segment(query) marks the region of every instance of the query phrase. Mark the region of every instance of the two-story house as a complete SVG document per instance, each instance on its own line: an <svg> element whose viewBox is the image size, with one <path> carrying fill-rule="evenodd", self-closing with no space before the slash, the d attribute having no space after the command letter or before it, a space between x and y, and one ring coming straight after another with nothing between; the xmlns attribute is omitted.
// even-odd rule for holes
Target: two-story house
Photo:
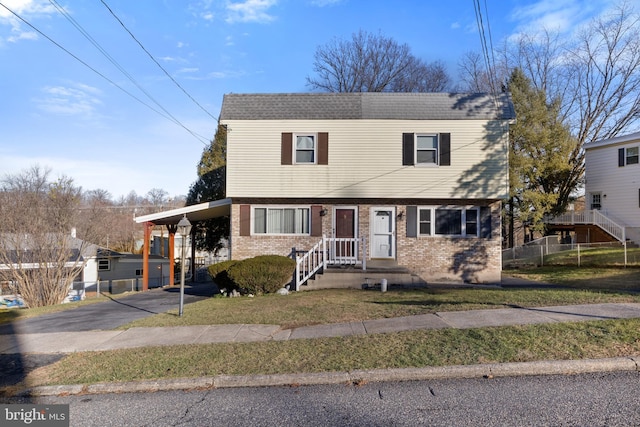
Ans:
<svg viewBox="0 0 640 427"><path fill-rule="evenodd" d="M640 243L640 132L592 142L584 144L585 156L585 210L570 211L547 221L550 230L569 233L576 243L587 243L616 241Z"/></svg>
<svg viewBox="0 0 640 427"><path fill-rule="evenodd" d="M508 196L508 130L516 115L508 95L429 93L294 93L290 94L226 94L223 101L219 122L227 126L227 193L231 222L230 249L231 259L242 259L263 254L289 255L293 248L304 253L326 237L333 243L327 248L334 260L360 257L364 260L390 260L411 270L427 281L499 282L501 277L501 200Z"/></svg>

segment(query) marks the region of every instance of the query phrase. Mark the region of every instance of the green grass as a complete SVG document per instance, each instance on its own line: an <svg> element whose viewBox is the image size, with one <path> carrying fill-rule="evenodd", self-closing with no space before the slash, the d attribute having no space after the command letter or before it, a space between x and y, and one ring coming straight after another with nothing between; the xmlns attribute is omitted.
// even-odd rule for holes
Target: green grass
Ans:
<svg viewBox="0 0 640 427"><path fill-rule="evenodd" d="M398 368L512 362L523 362L541 360L594 358L640 355L640 319L611 321L600 321L501 327L461 330L452 329L430 330L348 337L252 343L238 343L157 347L71 354L55 364L37 371L28 377L27 384L31 386L46 384L81 384L220 375L279 374L305 372L345 371L360 369Z"/></svg>
<svg viewBox="0 0 640 427"><path fill-rule="evenodd" d="M620 248L600 247L581 247L579 251L575 249L547 255L544 258L544 265L569 266L577 266L578 262L578 254L580 258L580 265L583 267L624 267L625 261L624 250ZM627 248L627 267L640 267L640 248Z"/></svg>
<svg viewBox="0 0 640 427"><path fill-rule="evenodd" d="M344 371L361 369L418 367L545 360L640 356L640 319L617 320L497 327L462 330L452 329L411 331L396 333L302 340L154 347L70 354L54 364L34 371L27 376L23 385L80 384L220 375L278 374L305 372ZM640 295L635 291L640 283L640 269L621 269L545 267L505 272L505 274L559 285L564 288L497 289L479 288L444 288L381 292L353 290L329 290L295 293L287 296L271 295L253 298L213 298L187 305L182 319L173 314L157 315L127 326L167 326L215 323L266 323L291 327L320 323L330 323L456 310L498 308L511 305L530 306L611 302L640 302Z"/></svg>
<svg viewBox="0 0 640 427"><path fill-rule="evenodd" d="M507 276L527 279L544 283L548 283L576 289L586 290L619 291L640 291L640 268L582 267L574 267L546 266L542 267L503 271L503 276Z"/></svg>
<svg viewBox="0 0 640 427"><path fill-rule="evenodd" d="M351 289L335 289L298 292L286 296L268 295L252 298L211 298L187 305L181 318L175 310L141 319L125 325L120 328L223 324L274 324L289 328L319 324L338 323L433 313L441 311L457 311L493 308L502 308L514 305L532 307L539 306L612 302L640 302L640 296L623 292L607 292L570 289L496 289L474 288L445 288L433 289L424 288L409 290L395 290L384 293L377 291L366 291Z"/></svg>

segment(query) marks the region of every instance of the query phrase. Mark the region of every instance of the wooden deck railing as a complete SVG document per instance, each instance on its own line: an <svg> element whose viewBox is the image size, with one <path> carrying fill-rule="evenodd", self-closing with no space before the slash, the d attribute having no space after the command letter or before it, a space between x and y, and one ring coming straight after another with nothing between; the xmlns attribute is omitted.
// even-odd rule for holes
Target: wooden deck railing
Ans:
<svg viewBox="0 0 640 427"><path fill-rule="evenodd" d="M625 227L617 223L602 213L598 210L587 210L583 211L573 211L548 219L546 222L550 224L555 224L559 225L566 224L572 225L581 224L596 225L619 241L624 242L626 239Z"/></svg>

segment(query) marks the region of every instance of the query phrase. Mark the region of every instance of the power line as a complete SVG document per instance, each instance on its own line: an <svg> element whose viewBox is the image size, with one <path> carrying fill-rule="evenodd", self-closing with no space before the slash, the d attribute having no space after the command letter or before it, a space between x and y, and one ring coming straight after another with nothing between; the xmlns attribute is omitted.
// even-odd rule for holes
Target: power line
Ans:
<svg viewBox="0 0 640 427"><path fill-rule="evenodd" d="M167 71L155 58L143 45L135 36L126 26L122 21L114 12L108 4L103 0L101 0L102 3L123 28L149 57L164 73L179 89L201 109L208 115L215 120L218 121L218 119L207 110L184 89Z"/></svg>
<svg viewBox="0 0 640 427"><path fill-rule="evenodd" d="M487 72L490 87L493 94L497 94L496 90L495 79L493 73L493 69L491 61L489 55L489 49L487 45L486 37L480 4L479 0L474 0L474 6L476 17L480 38L481 46ZM486 9L486 2L485 7Z"/></svg>
<svg viewBox="0 0 640 427"><path fill-rule="evenodd" d="M84 61L40 30L24 18L1 2L0 5L1 6L18 19L56 46L80 63L111 84L140 103L161 116L181 126L202 143L208 146L208 139L193 132L174 118L166 111L166 115L159 111L119 85L99 71Z"/></svg>
<svg viewBox="0 0 640 427"><path fill-rule="evenodd" d="M197 135L184 125L156 100L142 85L137 82L135 78L122 67L97 41L55 0L49 0L50 3L97 49L104 56L143 93L168 116L168 118L176 124L180 126L201 142L207 141L207 139L200 135Z"/></svg>

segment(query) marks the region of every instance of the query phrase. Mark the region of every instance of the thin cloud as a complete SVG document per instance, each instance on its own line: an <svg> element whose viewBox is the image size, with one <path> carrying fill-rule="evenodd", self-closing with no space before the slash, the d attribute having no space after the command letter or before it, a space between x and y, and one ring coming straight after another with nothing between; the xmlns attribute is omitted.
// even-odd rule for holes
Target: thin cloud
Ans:
<svg viewBox="0 0 640 427"><path fill-rule="evenodd" d="M596 0L589 2L574 0L540 0L540 1L513 9L511 15L511 19L518 24L517 32L534 32L544 29L564 33L574 31L585 23L595 15L601 13L614 3L617 0Z"/></svg>
<svg viewBox="0 0 640 427"><path fill-rule="evenodd" d="M342 2L342 0L313 0L312 2L311 0L311 5L320 7L331 6Z"/></svg>
<svg viewBox="0 0 640 427"><path fill-rule="evenodd" d="M228 14L225 21L228 23L253 23L268 23L274 21L275 17L267 13L269 9L277 4L277 0L247 0L240 2L227 2L226 9Z"/></svg>
<svg viewBox="0 0 640 427"><path fill-rule="evenodd" d="M24 24L6 8L14 12L23 18L28 20L57 13L56 9L47 0L4 0L3 3L6 7L0 7L0 27L10 27L10 31L9 35L4 35L0 34L0 45L5 42L16 43L22 40L34 40L38 38L37 33L29 29L24 29Z"/></svg>
<svg viewBox="0 0 640 427"><path fill-rule="evenodd" d="M84 84L75 84L72 86L47 86L42 89L43 96L36 100L37 105L40 110L51 114L69 116L83 116L87 118L94 117L96 108L103 103L99 98L102 92L98 89Z"/></svg>

